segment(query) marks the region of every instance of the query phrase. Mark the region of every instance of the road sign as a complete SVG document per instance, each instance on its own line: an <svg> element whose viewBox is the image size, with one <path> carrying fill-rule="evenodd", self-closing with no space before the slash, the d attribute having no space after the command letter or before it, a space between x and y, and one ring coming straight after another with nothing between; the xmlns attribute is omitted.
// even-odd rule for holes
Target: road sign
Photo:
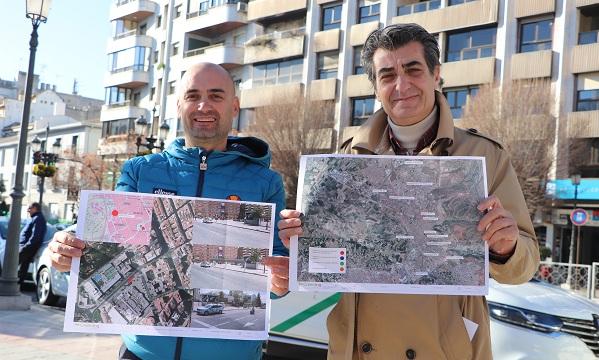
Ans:
<svg viewBox="0 0 599 360"><path fill-rule="evenodd" d="M573 224L577 226L583 226L588 220L588 214L585 209L577 208L572 211L570 215L570 218Z"/></svg>

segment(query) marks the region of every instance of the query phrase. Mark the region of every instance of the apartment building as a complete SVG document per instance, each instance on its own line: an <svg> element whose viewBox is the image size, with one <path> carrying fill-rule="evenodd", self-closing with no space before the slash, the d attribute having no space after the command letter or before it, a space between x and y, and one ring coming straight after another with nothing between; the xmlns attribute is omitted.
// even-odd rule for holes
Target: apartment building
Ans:
<svg viewBox="0 0 599 360"><path fill-rule="evenodd" d="M587 194L574 199L574 189L568 179L568 166L559 164L556 169L554 220L570 210L576 204L587 209L592 218L582 231L583 263L599 257L599 247L591 244L590 239L599 235L599 180L593 179L599 176L599 0L259 0L247 1L225 0L118 0L112 4L110 19L114 30L107 49L109 67L105 81L106 99L101 118L103 124L101 154L134 153L130 136L139 115L153 120L155 134L159 125L165 123L170 126L169 139L182 134L182 125L177 121L175 93L178 81L188 65L202 61L220 63L232 73L240 97L242 110L235 124L238 131L255 119L256 108L275 103L293 103L305 95L312 100L329 100L335 102L335 116L331 142L335 148L373 113L380 105L359 61L360 52L367 35L373 30L389 24L416 22L437 36L441 51L443 89L457 121L461 116L466 102L485 84L502 84L521 79L545 78L551 81L558 129L570 137L590 140L591 150L585 155L580 190L587 189ZM554 249L554 259L567 259L570 222L546 220L546 245ZM562 151L565 145L556 140L557 151Z"/></svg>

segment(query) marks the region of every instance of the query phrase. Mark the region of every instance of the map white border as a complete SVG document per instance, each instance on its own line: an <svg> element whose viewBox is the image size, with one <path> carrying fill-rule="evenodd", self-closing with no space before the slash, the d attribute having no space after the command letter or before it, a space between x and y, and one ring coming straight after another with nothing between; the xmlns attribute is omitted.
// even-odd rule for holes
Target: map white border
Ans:
<svg viewBox="0 0 599 360"><path fill-rule="evenodd" d="M484 273L485 281L484 285L478 286L450 285L426 285L404 284L367 283L317 282L298 281L297 273L298 255L298 236L291 236L290 244L289 291L326 292L375 293L398 294L439 295L488 295L489 283L489 252L488 243L484 242L485 248ZM376 159L387 158L397 160L431 160L435 159L450 160L475 160L482 161L484 188L485 197L488 196L486 165L485 158L478 156L412 156L378 155L330 154L319 154L315 155L301 155L300 160L296 206L297 210L302 211L302 187L304 183L307 158L355 158Z"/></svg>
<svg viewBox="0 0 599 360"><path fill-rule="evenodd" d="M79 281L80 258L73 258L70 274L69 284L63 331L72 332L114 334L126 334L181 337L228 339L239 340L267 340L270 320L271 302L270 296L266 299L265 325L263 330L236 330L209 328L177 327L157 326L92 323L74 322L74 316L76 300L78 296L77 289ZM95 194L103 194L146 197L179 199L184 200L235 203L257 204L271 207L271 233L274 232L276 209L276 204L270 203L218 199L141 193L92 190L82 190L80 197L80 211L78 219L76 234L78 238L83 234L86 207L89 196ZM271 293L271 272L267 267L267 295ZM273 241L269 241L269 256L272 256L273 248Z"/></svg>

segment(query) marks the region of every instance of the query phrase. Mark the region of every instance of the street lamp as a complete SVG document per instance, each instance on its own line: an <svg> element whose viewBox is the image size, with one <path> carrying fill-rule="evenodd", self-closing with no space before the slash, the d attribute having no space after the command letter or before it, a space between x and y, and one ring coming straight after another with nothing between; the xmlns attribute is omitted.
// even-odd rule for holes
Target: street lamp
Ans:
<svg viewBox="0 0 599 360"><path fill-rule="evenodd" d="M46 140L42 143L36 135L32 141L33 161L33 165L32 174L39 177L38 185L39 184L39 201L40 207L43 201L44 185L46 177L53 177L56 172L56 167L55 165L59 158L58 152L60 151L61 145L60 140L58 137L52 146L53 152L46 152L47 143L50 129L48 124L46 128Z"/></svg>
<svg viewBox="0 0 599 360"><path fill-rule="evenodd" d="M27 73L22 117L18 147L15 179L13 191L10 195L12 199L11 212L8 229L8 235L5 248L4 263L0 280L0 309L29 309L30 305L29 297L20 294L17 277L18 255L18 246L21 216L23 192L23 180L27 143L28 130L34 73L35 56L38 43L37 29L42 22L46 22L51 4L51 0L26 0L26 17L31 19L33 29L30 38L30 49L28 69Z"/></svg>
<svg viewBox="0 0 599 360"><path fill-rule="evenodd" d="M143 154L152 153L153 149L159 149L159 151L164 151L164 141L171 127L164 120L159 129L158 138L155 138L153 128L156 110L156 106L154 106L152 110L152 118L149 123L142 114L135 122L135 131L137 135L136 142L138 156ZM146 151L139 151L142 146L146 147ZM145 137L146 142L142 143L142 137ZM159 145L155 145L156 141L159 141Z"/></svg>
<svg viewBox="0 0 599 360"><path fill-rule="evenodd" d="M567 284L571 287L572 277L572 269L574 258L574 248L575 250L574 243L575 231L577 227L572 221L571 225L572 229L571 230L571 235L569 247L569 258L568 265ZM577 205L578 186L580 185L581 179L581 174L573 174L571 177L571 182L574 187L574 196L573 209L576 209Z"/></svg>

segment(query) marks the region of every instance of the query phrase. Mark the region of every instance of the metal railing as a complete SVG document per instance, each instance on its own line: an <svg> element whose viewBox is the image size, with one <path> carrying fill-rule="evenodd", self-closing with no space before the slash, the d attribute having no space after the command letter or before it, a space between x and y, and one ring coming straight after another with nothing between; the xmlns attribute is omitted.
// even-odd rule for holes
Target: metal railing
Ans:
<svg viewBox="0 0 599 360"><path fill-rule="evenodd" d="M216 3L214 6L210 6L206 8L200 9L196 11L190 12L186 14L186 18L188 19L207 14L210 9L216 8L221 6L238 4L241 0L224 0L224 1Z"/></svg>
<svg viewBox="0 0 599 360"><path fill-rule="evenodd" d="M127 37L131 36L136 35L138 34L137 29L133 29L131 30L125 31L114 35L113 38L113 40L118 40Z"/></svg>
<svg viewBox="0 0 599 360"><path fill-rule="evenodd" d="M398 6L396 16L406 15L410 15L408 14L423 12L431 10L439 9L441 5L441 0L432 0L428 1Z"/></svg>
<svg viewBox="0 0 599 360"><path fill-rule="evenodd" d="M183 57L189 57L199 55L204 53L209 49L219 47L223 47L226 45L223 43L218 43L212 45L200 48L188 50L184 53Z"/></svg>
<svg viewBox="0 0 599 360"><path fill-rule="evenodd" d="M124 5L128 3L138 1L136 0L116 0L115 3L116 6L120 6Z"/></svg>
<svg viewBox="0 0 599 360"><path fill-rule="evenodd" d="M305 36L305 27L299 27L301 28L292 29L281 31L276 31L256 36L249 40L244 44L247 46L262 45L262 42L268 40L275 40L279 39L295 37L300 36Z"/></svg>

